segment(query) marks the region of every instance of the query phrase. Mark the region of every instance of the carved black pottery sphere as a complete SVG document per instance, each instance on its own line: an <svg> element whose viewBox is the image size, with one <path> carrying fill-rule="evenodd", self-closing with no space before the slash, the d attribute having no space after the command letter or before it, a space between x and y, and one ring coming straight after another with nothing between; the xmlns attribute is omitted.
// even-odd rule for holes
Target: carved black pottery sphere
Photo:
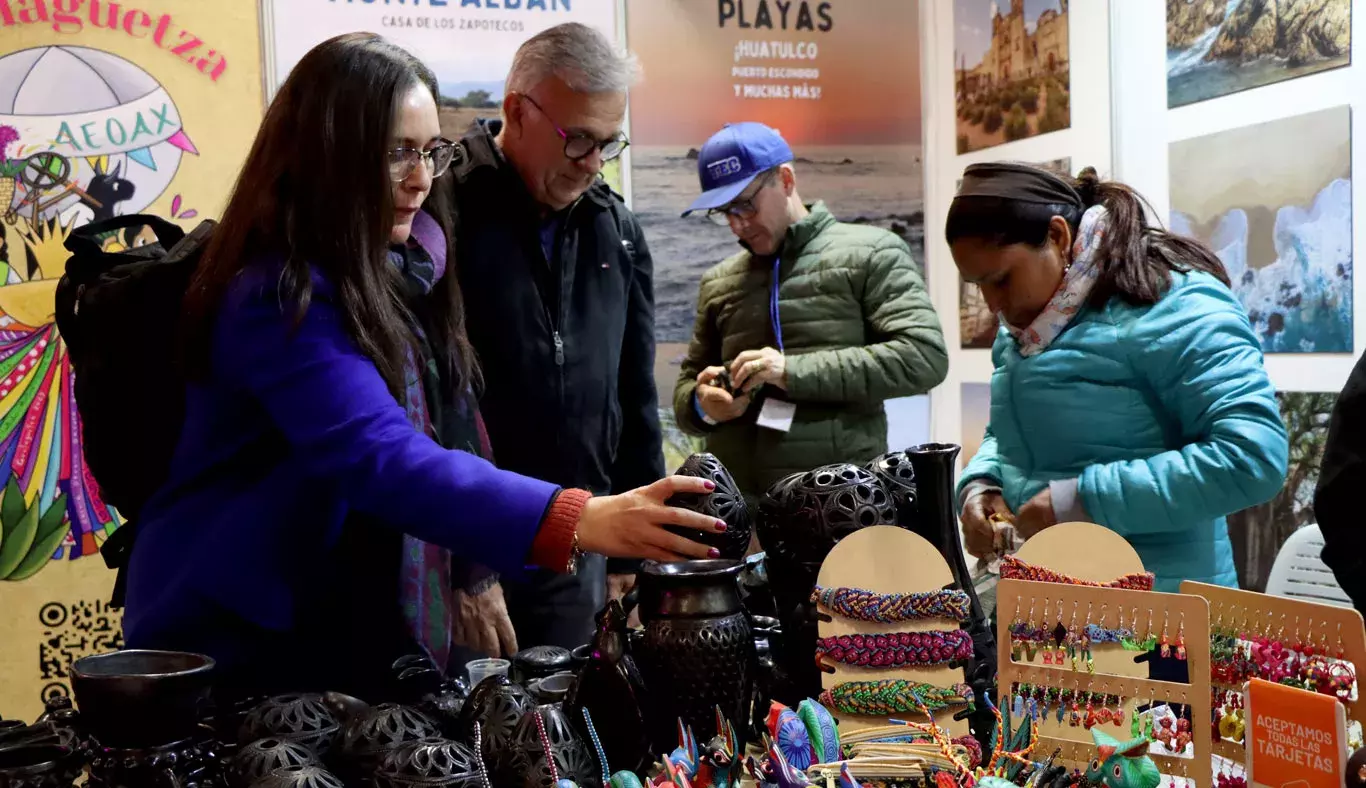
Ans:
<svg viewBox="0 0 1366 788"><path fill-rule="evenodd" d="M460 740L470 742L474 741L474 722L481 723L482 751L485 763L492 774L501 775L511 763L512 740L516 727L527 711L535 706L527 691L504 676L490 676L476 685L465 703L456 727ZM494 784L501 785L502 781L495 779Z"/></svg>
<svg viewBox="0 0 1366 788"><path fill-rule="evenodd" d="M428 739L403 745L386 753L374 775L375 784L380 788L475 788L482 785L478 761L473 750L463 744L443 739Z"/></svg>
<svg viewBox="0 0 1366 788"><path fill-rule="evenodd" d="M0 788L70 788L80 771L79 759L70 747L46 744L33 746L21 746L8 749L0 749Z"/></svg>
<svg viewBox="0 0 1366 788"><path fill-rule="evenodd" d="M368 775L388 752L403 744L419 740L441 738L438 723L425 713L413 708L396 704L381 704L350 720L343 728L339 750L352 769Z"/></svg>
<svg viewBox="0 0 1366 788"><path fill-rule="evenodd" d="M853 532L872 525L897 523L896 511L891 497L881 481L870 470L843 462L825 466L780 480L766 492L760 506L759 539L766 552L782 561L797 564L819 564L838 541Z"/></svg>
<svg viewBox="0 0 1366 788"><path fill-rule="evenodd" d="M732 476L722 463L712 453L691 454L674 475L699 477L712 481L716 488L710 493L677 493L665 502L669 505L701 513L724 521L728 527L724 533L707 532L689 528L670 527L671 531L720 550L721 558L736 560L743 558L748 549L753 525L750 511Z"/></svg>
<svg viewBox="0 0 1366 788"><path fill-rule="evenodd" d="M580 737L558 704L538 706L523 716L514 734L513 741L512 773L504 778L509 786L518 785L524 788L551 788L556 784L551 778L546 744L554 761L558 777L581 784L601 778L601 768L587 743ZM538 716L544 725L545 742L542 741Z"/></svg>
<svg viewBox="0 0 1366 788"><path fill-rule="evenodd" d="M246 715L238 731L238 742L245 743L267 738L284 740L302 745L319 757L326 757L336 742L341 728L339 721L320 695L298 694L271 698L252 708Z"/></svg>
<svg viewBox="0 0 1366 788"><path fill-rule="evenodd" d="M318 766L290 766L277 769L253 784L250 788L346 788L345 784L337 777L330 772Z"/></svg>
<svg viewBox="0 0 1366 788"><path fill-rule="evenodd" d="M915 511L917 497L916 477L911 462L904 451L884 453L867 464L867 469L877 477L891 497L899 515ZM903 526L909 525L902 521Z"/></svg>
<svg viewBox="0 0 1366 788"><path fill-rule="evenodd" d="M569 650L558 646L543 645L523 649L513 656L512 665L516 680L524 685L532 679L543 678L571 668L572 658Z"/></svg>
<svg viewBox="0 0 1366 788"><path fill-rule="evenodd" d="M242 747L232 759L226 772L231 788L247 788L276 769L288 766L320 765L316 754L303 745L278 738L268 738L249 743Z"/></svg>

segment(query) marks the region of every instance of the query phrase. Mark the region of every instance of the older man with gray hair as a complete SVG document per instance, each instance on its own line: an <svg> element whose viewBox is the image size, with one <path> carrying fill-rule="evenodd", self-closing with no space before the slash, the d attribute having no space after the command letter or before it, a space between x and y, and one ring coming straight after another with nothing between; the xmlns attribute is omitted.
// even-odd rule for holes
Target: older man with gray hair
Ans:
<svg viewBox="0 0 1366 788"><path fill-rule="evenodd" d="M477 121L462 138L467 155L451 179L459 212L458 269L467 309L467 327L485 376L481 407L496 463L501 467L558 484L603 493L628 490L661 478L664 472L654 368L652 260L637 220L599 176L604 164L618 157L629 144L622 130L628 89L638 77L635 60L594 29L573 22L545 30L520 46L506 81L501 120ZM589 641L595 615L609 593L620 596L633 580L634 565L605 565L600 557L586 556L575 577L539 574L493 586L466 588L457 625L465 644L487 653L511 653L517 644L575 646Z"/></svg>

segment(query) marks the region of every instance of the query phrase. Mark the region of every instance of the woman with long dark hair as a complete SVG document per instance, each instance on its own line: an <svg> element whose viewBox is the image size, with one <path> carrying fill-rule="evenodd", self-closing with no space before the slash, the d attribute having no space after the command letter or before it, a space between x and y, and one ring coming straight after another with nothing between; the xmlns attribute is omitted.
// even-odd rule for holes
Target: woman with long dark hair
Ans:
<svg viewBox="0 0 1366 788"><path fill-rule="evenodd" d="M1025 539L1058 522L1089 521L1111 528L1130 542L1156 577L1158 590L1175 592L1182 578L1236 587L1237 579L1224 516L1274 497L1285 479L1288 441L1258 341L1218 258L1202 244L1147 224L1141 197L1123 184L1101 181L1089 167L1074 181L1025 165L994 163L969 166L947 216L946 234L962 279L977 285L1003 325L994 343L990 420L981 448L964 469L958 490L967 551L982 558L1000 549L1000 523L1010 522Z"/></svg>
<svg viewBox="0 0 1366 788"><path fill-rule="evenodd" d="M498 470L481 456L489 453L475 401L478 372L465 332L445 190L431 190L458 151L440 136L434 75L407 52L371 34L349 34L324 42L301 59L270 106L225 212L206 249L186 300L187 415L170 480L143 509L131 561L124 623L128 646L199 651L219 660L220 682L231 694L333 689L373 698L384 693L391 662L409 653L425 653L445 669L451 650L452 557L515 573L530 565L567 572L579 551L659 559L708 556L708 548L665 530L664 524L721 531L718 521L662 503L675 492L706 492L703 480L672 478L623 495L598 497Z"/></svg>

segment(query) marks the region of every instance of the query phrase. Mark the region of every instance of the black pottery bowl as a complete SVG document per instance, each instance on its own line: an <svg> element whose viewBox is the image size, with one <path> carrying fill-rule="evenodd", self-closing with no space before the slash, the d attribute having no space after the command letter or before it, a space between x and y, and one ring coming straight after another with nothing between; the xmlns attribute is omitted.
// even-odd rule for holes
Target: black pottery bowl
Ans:
<svg viewBox="0 0 1366 788"><path fill-rule="evenodd" d="M677 493L665 501L667 505L698 512L725 522L728 530L721 533L670 526L670 531L719 550L721 558L735 560L743 558L749 547L753 523L747 503L730 473L714 454L704 453L691 454L674 475L700 477L711 481L716 487L711 493Z"/></svg>
<svg viewBox="0 0 1366 788"><path fill-rule="evenodd" d="M81 767L72 748L55 745L40 745L0 750L0 788L69 788L78 776Z"/></svg>
<svg viewBox="0 0 1366 788"><path fill-rule="evenodd" d="M539 704L559 703L566 698L576 679L576 673L565 671L543 678L534 680L528 684L527 689Z"/></svg>
<svg viewBox="0 0 1366 788"><path fill-rule="evenodd" d="M198 733L198 725L211 689L210 679L215 663L210 657L193 653L143 650L128 650L85 657L74 661L71 670L71 681L84 731L103 746L122 748L151 748L193 737Z"/></svg>

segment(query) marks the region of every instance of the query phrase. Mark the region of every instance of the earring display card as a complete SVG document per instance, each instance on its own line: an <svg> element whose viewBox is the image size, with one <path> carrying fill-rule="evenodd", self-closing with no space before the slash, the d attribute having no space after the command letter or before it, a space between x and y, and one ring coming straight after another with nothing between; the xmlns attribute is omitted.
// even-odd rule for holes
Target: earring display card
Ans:
<svg viewBox="0 0 1366 788"><path fill-rule="evenodd" d="M1181 583L1181 592L1207 599L1210 608L1212 647L1211 675L1213 723L1222 739L1214 745L1214 753L1233 761L1243 761L1248 732L1252 730L1243 687L1248 678L1262 678L1279 683L1292 683L1336 698L1346 706L1348 751L1362 747L1362 726L1366 721L1366 703L1362 702L1357 675L1360 666L1366 665L1366 631L1361 614L1353 609L1188 581Z"/></svg>
<svg viewBox="0 0 1366 788"><path fill-rule="evenodd" d="M1207 723L1210 717L1209 660L1209 606L1199 597L1142 591L1004 579L998 587L998 690L1001 703L1038 711L1040 723L1035 757L1045 758L1058 749L1060 759L1084 768L1097 754L1093 730L1121 743L1147 733L1158 746L1149 749L1162 774L1187 777L1190 788L1211 786L1210 772L1190 765L1208 763L1211 754ZM1155 651L1175 660L1184 655L1191 679L1186 684L1147 679L1147 662L1134 663ZM1030 662L1028 645L1035 644L1034 660ZM1046 663L1042 657L1046 647L1053 655ZM1017 620L1009 617L1017 608L1022 612Z"/></svg>

